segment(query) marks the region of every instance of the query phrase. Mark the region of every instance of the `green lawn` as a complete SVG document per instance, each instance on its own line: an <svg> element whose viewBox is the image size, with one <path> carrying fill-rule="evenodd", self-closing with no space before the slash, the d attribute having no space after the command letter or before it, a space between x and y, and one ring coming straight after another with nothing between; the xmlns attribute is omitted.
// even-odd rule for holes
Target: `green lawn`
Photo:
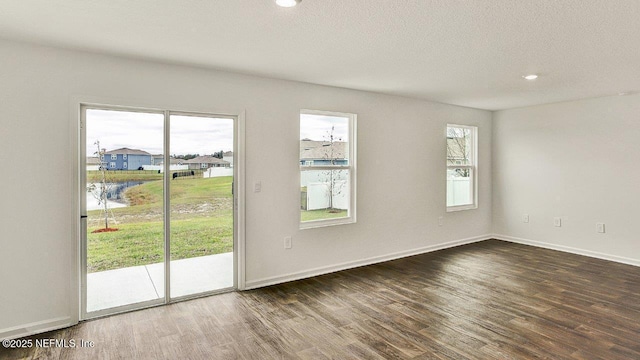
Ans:
<svg viewBox="0 0 640 360"><path fill-rule="evenodd" d="M110 227L119 228L116 232L93 233L91 232L104 226L100 211L89 211L88 227L88 273L132 266L162 262L164 257L162 210L163 182L159 180L146 183L129 189L126 194L132 206L113 209L113 214L117 223L110 222ZM175 260L232 251L233 233L232 198L231 190L232 176L205 179L184 178L172 180L171 207L172 216L171 227L171 259Z"/></svg>
<svg viewBox="0 0 640 360"><path fill-rule="evenodd" d="M110 221L110 227L119 228L116 232L92 233L92 231L104 227L100 211L92 211L88 213L88 272L94 272L162 262L164 258L163 221L163 182L160 177L155 180L129 189L125 194L131 206L112 209L116 222ZM172 260L229 252L233 250L232 177L219 177L215 178L180 178L171 180L171 255ZM301 221L307 221L346 217L347 211L330 212L323 210L301 211ZM123 180L133 180L129 178Z"/></svg>
<svg viewBox="0 0 640 360"><path fill-rule="evenodd" d="M164 257L163 223L154 221L116 225L119 231L92 234L88 233L88 273L138 265L144 265L162 262ZM171 221L171 260L177 260L200 256L229 252L233 250L232 217L199 217L191 219Z"/></svg>
<svg viewBox="0 0 640 360"><path fill-rule="evenodd" d="M335 212L330 212L325 209L321 209L317 210L313 210L309 211L301 210L301 221L308 221L328 219L339 218L348 216L347 210L342 210Z"/></svg>

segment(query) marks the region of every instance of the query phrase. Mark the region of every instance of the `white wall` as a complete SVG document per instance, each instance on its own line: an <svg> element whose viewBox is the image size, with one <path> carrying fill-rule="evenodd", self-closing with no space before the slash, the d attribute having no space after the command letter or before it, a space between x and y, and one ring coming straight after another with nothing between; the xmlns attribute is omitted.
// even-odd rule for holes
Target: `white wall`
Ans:
<svg viewBox="0 0 640 360"><path fill-rule="evenodd" d="M46 153L48 161L39 163L42 173L47 174L47 186L42 186L43 179L22 173L8 172L1 175L0 233L0 336L41 330L71 321L77 316L77 279L71 279L75 262L73 250L78 241L74 234L71 201L76 190L73 186L74 141L70 124L76 110L70 105L76 95L136 104L182 110L240 112L246 109L246 178L247 182L246 271L247 285L254 286L430 249L462 239L475 238L491 232L491 112L482 111L405 98L199 69L40 47L0 41L0 163L12 163L21 159L39 159ZM299 109L314 109L356 113L358 117L358 223L336 227L299 230ZM479 209L453 213L445 213L445 127L448 122L479 126ZM283 236L293 236L293 249L283 249ZM252 193L253 182L262 180L262 193ZM438 216L446 217L444 226L438 227ZM394 171L387 171L388 164L394 164Z"/></svg>
<svg viewBox="0 0 640 360"><path fill-rule="evenodd" d="M568 102L495 112L494 117L493 219L495 233L504 235L509 239L640 265L640 224L638 220L640 191L640 94ZM597 222L606 224L606 234L595 233ZM554 227L553 217L562 217L562 227ZM530 214L530 223L523 223L524 213Z"/></svg>

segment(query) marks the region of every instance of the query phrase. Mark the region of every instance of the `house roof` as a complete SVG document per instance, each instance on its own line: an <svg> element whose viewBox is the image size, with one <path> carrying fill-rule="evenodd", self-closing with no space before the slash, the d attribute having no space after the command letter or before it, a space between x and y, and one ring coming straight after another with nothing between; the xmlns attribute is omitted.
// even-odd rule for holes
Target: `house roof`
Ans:
<svg viewBox="0 0 640 360"><path fill-rule="evenodd" d="M89 156L91 157L87 157L86 165L100 165L101 163L99 157L95 157Z"/></svg>
<svg viewBox="0 0 640 360"><path fill-rule="evenodd" d="M170 158L170 164L173 165L181 165L186 162L184 159L179 159L171 157ZM162 165L165 163L162 161L157 164L158 165Z"/></svg>
<svg viewBox="0 0 640 360"><path fill-rule="evenodd" d="M303 160L336 159L343 159L347 158L348 146L348 142L335 142L331 143L323 141L301 140L300 143L300 159Z"/></svg>
<svg viewBox="0 0 640 360"><path fill-rule="evenodd" d="M116 149L105 152L108 155L117 154L138 155L148 155L150 156L151 154L145 151L137 149L132 149L124 147L122 148Z"/></svg>
<svg viewBox="0 0 640 360"><path fill-rule="evenodd" d="M195 158L188 160L183 161L183 164L200 164L204 163L209 164L230 164L229 162L221 159L216 158L210 155L207 155L203 156L199 156Z"/></svg>
<svg viewBox="0 0 640 360"><path fill-rule="evenodd" d="M233 151L227 151L223 153L223 156L228 156L226 157L230 156L233 156Z"/></svg>

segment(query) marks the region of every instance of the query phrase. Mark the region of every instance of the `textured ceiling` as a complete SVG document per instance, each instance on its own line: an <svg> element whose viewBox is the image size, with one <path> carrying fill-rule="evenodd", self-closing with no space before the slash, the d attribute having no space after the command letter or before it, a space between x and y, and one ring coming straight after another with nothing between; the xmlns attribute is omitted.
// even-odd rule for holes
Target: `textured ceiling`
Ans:
<svg viewBox="0 0 640 360"><path fill-rule="evenodd" d="M271 0L0 0L0 38L193 65L271 77L421 98L446 103L492 110L640 91L640 0L304 0L295 8L280 8ZM528 82L520 77L529 73L540 74L539 80Z"/></svg>

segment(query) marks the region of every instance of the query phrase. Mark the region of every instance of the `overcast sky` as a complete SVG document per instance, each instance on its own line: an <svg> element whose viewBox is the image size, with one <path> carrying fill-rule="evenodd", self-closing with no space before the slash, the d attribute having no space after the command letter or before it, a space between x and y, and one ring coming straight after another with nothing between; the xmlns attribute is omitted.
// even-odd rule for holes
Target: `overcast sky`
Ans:
<svg viewBox="0 0 640 360"><path fill-rule="evenodd" d="M88 109L87 114L87 156L93 156L97 149L94 143L99 139L101 148L112 150L124 147L143 150L153 154L163 154L163 136L164 114L159 114L117 111L111 111ZM233 151L233 120L227 119L171 115L171 154L179 155L192 154L209 155L221 150L228 151Z"/></svg>
<svg viewBox="0 0 640 360"><path fill-rule="evenodd" d="M163 154L163 136L164 114L87 109L87 156L94 156L98 148L93 144L99 139L100 146L108 151L125 147L143 150L153 154ZM233 151L233 119L172 115L171 120L171 155L198 154L202 155L209 154L222 150L227 151ZM308 138L312 140L321 141L329 141L329 133L334 125L333 133L335 141L348 141L348 118L340 117L302 114L300 124L300 139Z"/></svg>
<svg viewBox="0 0 640 360"><path fill-rule="evenodd" d="M331 116L315 115L301 114L300 129L300 138L301 140L306 138L317 141L328 141L332 126L334 126L334 130L333 133L335 141L348 141L348 118Z"/></svg>

